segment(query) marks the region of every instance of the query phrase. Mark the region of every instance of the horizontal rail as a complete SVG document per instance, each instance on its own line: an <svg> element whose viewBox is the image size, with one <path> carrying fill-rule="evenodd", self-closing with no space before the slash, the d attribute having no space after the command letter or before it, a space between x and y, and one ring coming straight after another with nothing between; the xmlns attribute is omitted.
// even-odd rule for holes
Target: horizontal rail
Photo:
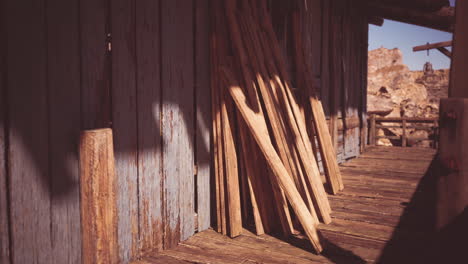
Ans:
<svg viewBox="0 0 468 264"><path fill-rule="evenodd" d="M437 119L439 118L424 118L406 117L398 117L390 118L376 117L375 120L379 122L390 122L388 123L395 122L401 122L405 120L405 121L413 123L432 123L439 120Z"/></svg>
<svg viewBox="0 0 468 264"><path fill-rule="evenodd" d="M377 117L374 113L368 118L369 124L369 145L376 145L378 139L401 140L401 146L406 148L408 140L413 141L422 141L424 140L433 142L433 147L436 148L438 139L437 135L438 131L438 118L428 117ZM402 135L400 136L385 135L381 136L378 135L378 129L401 129ZM412 137L407 134L408 129L413 130L423 130L433 134L428 138L424 137Z"/></svg>

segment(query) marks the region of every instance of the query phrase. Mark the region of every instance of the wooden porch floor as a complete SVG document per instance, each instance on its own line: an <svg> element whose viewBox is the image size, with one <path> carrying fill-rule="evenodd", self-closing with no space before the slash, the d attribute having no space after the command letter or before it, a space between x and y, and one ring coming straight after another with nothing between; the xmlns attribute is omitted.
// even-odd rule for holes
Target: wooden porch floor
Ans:
<svg viewBox="0 0 468 264"><path fill-rule="evenodd" d="M374 262L389 263L419 263L424 259L420 253L430 250L427 243L420 243L427 239L433 227L433 198L422 194L429 190L422 190L426 173L435 154L433 149L385 147L368 148L360 157L346 163L341 166L345 188L339 195L329 197L333 212L333 222L328 225L321 224L319 228L325 250L321 255L314 254L307 241L300 238L293 238L286 240L267 235L257 236L246 230L242 236L232 239L223 236L211 230L205 231L197 234L174 249L148 255L136 263L370 263Z"/></svg>

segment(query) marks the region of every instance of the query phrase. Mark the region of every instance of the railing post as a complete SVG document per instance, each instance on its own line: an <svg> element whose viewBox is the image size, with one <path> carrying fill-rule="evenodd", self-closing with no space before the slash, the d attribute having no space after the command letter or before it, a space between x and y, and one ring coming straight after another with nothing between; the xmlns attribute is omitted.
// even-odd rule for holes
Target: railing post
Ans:
<svg viewBox="0 0 468 264"><path fill-rule="evenodd" d="M402 123L402 147L406 147L407 145L407 137L406 132L407 122L406 118L403 118Z"/></svg>
<svg viewBox="0 0 468 264"><path fill-rule="evenodd" d="M79 150L80 150L80 195L82 243L83 263L104 263L115 264L119 263L118 257L117 226L116 191L116 182L114 158L112 130L107 128L106 129L86 130L81 133Z"/></svg>
<svg viewBox="0 0 468 264"><path fill-rule="evenodd" d="M372 114L370 120L370 127L369 140L370 145L376 146L376 125L375 114Z"/></svg>

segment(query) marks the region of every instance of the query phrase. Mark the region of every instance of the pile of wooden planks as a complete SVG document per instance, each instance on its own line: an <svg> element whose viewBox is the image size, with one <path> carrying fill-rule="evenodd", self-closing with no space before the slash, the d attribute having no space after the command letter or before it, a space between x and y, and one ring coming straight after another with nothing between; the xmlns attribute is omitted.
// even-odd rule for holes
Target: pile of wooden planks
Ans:
<svg viewBox="0 0 468 264"><path fill-rule="evenodd" d="M298 84L307 88L310 111L305 111L304 107L295 97L289 75L286 69L284 58L274 31L266 0L212 1L214 15L211 41L213 133L217 231L232 237L241 235L243 222L253 218L257 234L274 233L278 230L286 236L303 231L309 238L315 250L320 253L322 249L315 226L321 221L326 224L331 222L329 202L320 175L315 149L319 149L328 185L332 194L344 189L331 139L327 126L322 106L314 93L309 66L303 61L302 42L299 27L295 32L296 55L295 60L297 71ZM313 118L312 124L306 124L306 112L312 112ZM318 138L318 147L311 138Z"/></svg>

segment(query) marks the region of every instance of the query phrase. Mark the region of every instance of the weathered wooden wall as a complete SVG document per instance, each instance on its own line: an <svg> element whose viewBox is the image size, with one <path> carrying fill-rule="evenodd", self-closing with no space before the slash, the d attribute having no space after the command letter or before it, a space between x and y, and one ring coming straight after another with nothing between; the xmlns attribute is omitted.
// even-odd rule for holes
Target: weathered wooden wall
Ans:
<svg viewBox="0 0 468 264"><path fill-rule="evenodd" d="M80 130L105 127L113 127L118 191L118 221L119 257L124 263L145 250L167 248L210 226L210 126L211 122L209 68L209 0L118 0L114 1L100 0L1 0L0 109L0 263L81 263L81 237L79 204L78 139Z"/></svg>
<svg viewBox="0 0 468 264"><path fill-rule="evenodd" d="M273 0L271 3L275 21L275 28L284 52L289 60L289 69L293 71L292 51L293 47L291 35L291 18L289 14L296 8L301 13L302 21L303 35L306 45L306 59L313 72L325 112L330 121L330 131L336 142L337 152L339 163L359 155L361 146L365 145L364 138L361 134L367 129L362 129L366 125L365 118L366 92L367 86L366 76L367 65L368 27L367 16L363 14L363 10L356 1L346 0L313 0L284 2L279 0ZM299 97L307 93L301 91L302 87L297 87Z"/></svg>
<svg viewBox="0 0 468 264"><path fill-rule="evenodd" d="M210 226L210 133L211 129L209 49L209 0L0 0L0 138L0 263L81 263L81 239L79 203L78 138L79 130L107 127L113 128L118 188L118 220L119 258L124 262L147 250L167 248ZM365 78L367 46L367 20L351 0L307 0L303 22L307 47L307 60L313 72L328 117L333 117L340 161L358 155L363 121L355 128L353 120L365 117ZM286 54L291 55L289 17L278 14L276 22L279 37ZM293 63L288 62L288 69L294 72Z"/></svg>

